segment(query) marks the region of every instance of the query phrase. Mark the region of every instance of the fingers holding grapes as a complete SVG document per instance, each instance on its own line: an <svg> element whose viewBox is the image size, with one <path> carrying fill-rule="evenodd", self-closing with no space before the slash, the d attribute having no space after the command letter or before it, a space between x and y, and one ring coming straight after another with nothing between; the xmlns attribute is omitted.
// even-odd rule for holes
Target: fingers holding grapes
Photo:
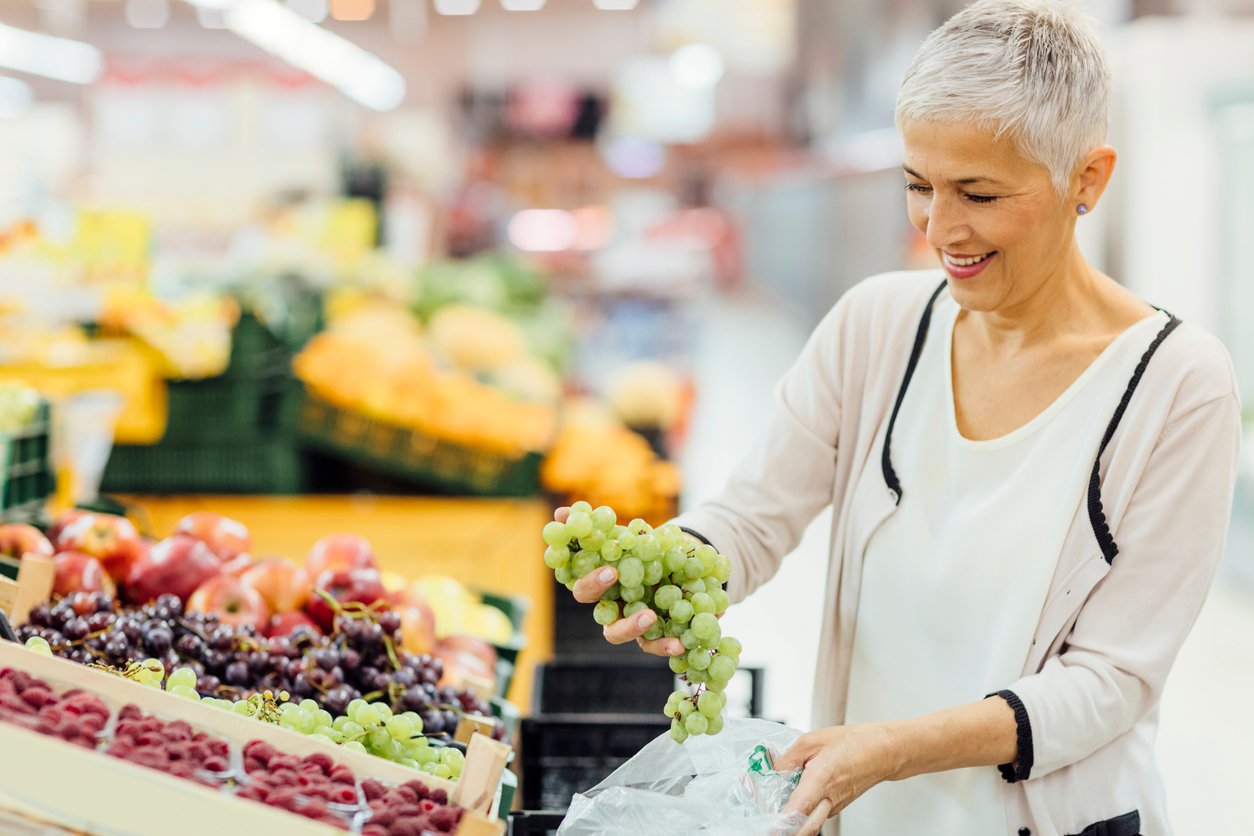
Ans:
<svg viewBox="0 0 1254 836"><path fill-rule="evenodd" d="M545 543L544 562L581 603L594 604L593 615L607 641L615 645L636 641L645 652L669 658L671 670L696 690L676 693L664 712L672 721L672 736L681 743L688 735L715 734L722 728L723 691L739 665L740 643L722 634L719 618L731 602L723 586L730 576L730 560L710 545L668 523L655 529L640 518L619 525L615 511L607 506L595 507L581 501L557 509L541 534Z"/></svg>

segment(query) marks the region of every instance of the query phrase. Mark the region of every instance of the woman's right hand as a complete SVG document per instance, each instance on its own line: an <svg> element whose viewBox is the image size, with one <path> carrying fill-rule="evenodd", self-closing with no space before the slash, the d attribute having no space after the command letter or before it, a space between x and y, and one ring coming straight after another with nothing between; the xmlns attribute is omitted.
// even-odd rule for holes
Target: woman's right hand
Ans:
<svg viewBox="0 0 1254 836"><path fill-rule="evenodd" d="M617 645L635 640L645 652L666 657L680 655L686 652L677 638L644 639L643 635L656 621L657 616L651 609L647 609L630 618L623 618L603 627L603 635L609 643ZM587 604L595 604L601 597L618 580L615 568L607 565L577 580L573 590L576 601ZM556 521L565 523L570 513L570 507L564 506L556 509L553 516Z"/></svg>

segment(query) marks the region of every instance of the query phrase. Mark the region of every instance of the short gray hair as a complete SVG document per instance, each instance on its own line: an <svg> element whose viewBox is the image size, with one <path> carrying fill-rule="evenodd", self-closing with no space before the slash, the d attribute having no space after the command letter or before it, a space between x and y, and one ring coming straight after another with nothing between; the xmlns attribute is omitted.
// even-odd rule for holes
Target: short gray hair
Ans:
<svg viewBox="0 0 1254 836"><path fill-rule="evenodd" d="M979 0L953 16L924 41L906 74L898 94L895 117L897 128L914 119L973 124L999 137L1008 136L1016 142L1021 153L1047 168L1059 197L1065 196L1073 170L1088 152L1104 142L1108 125L1110 74L1094 22L1073 3L1054 0Z"/></svg>

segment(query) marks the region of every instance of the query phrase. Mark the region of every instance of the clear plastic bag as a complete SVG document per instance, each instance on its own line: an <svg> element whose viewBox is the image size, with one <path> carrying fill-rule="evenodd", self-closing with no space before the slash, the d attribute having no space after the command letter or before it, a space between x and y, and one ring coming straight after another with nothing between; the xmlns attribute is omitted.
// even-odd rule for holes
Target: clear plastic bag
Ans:
<svg viewBox="0 0 1254 836"><path fill-rule="evenodd" d="M655 739L609 777L585 793L575 795L558 836L639 836L652 833L739 836L792 836L806 820L799 813L782 814L801 772L776 772L770 768L770 758L779 757L802 733L776 723L754 719L729 720L720 735L691 737L683 745L675 743L667 733Z"/></svg>

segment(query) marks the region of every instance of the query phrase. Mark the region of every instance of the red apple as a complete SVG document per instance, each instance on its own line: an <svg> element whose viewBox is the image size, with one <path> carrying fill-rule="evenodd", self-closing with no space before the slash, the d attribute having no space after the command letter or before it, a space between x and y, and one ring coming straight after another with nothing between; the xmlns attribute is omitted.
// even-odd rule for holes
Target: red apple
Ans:
<svg viewBox="0 0 1254 836"><path fill-rule="evenodd" d="M327 534L316 542L306 558L305 567L310 577L316 578L326 571L331 571L363 568L368 569L379 569L371 546L368 541L356 534Z"/></svg>
<svg viewBox="0 0 1254 836"><path fill-rule="evenodd" d="M176 525L176 533L186 534L204 542L224 561L229 561L241 553L251 552L252 548L251 536L247 528L241 523L217 513L206 511L198 511L187 515Z"/></svg>
<svg viewBox="0 0 1254 836"><path fill-rule="evenodd" d="M487 643L479 639L462 635L448 636L438 642L432 655L444 661L444 673L440 685L460 686L466 676L470 675L493 684L496 678L495 667L497 656L495 649Z"/></svg>
<svg viewBox="0 0 1254 836"><path fill-rule="evenodd" d="M187 535L176 534L157 543L132 566L124 587L125 596L131 603L145 603L162 594L173 594L185 602L200 585L220 571L222 563L208 545Z"/></svg>
<svg viewBox="0 0 1254 836"><path fill-rule="evenodd" d="M0 554L19 559L24 555L29 553L41 556L51 557L54 553L54 548L48 538L38 529L31 525L20 523L0 524Z"/></svg>
<svg viewBox="0 0 1254 836"><path fill-rule="evenodd" d="M54 596L63 596L78 592L104 592L112 597L115 593L115 583L97 559L80 552L67 551L56 554L53 558L55 573L53 592Z"/></svg>
<svg viewBox="0 0 1254 836"><path fill-rule="evenodd" d="M76 520L93 512L78 508L70 508L58 515L46 532L47 537L58 551L62 550L61 543L62 534L67 527Z"/></svg>
<svg viewBox="0 0 1254 836"><path fill-rule="evenodd" d="M115 515L90 513L77 517L61 531L58 541L58 551L78 551L98 559L115 581L121 581L128 577L131 569L143 552L141 537L129 519Z"/></svg>
<svg viewBox="0 0 1254 836"><path fill-rule="evenodd" d="M237 577L241 577L249 570L255 566L257 562L253 556L249 553L240 553L234 557L223 562L221 571L225 574L231 575Z"/></svg>
<svg viewBox="0 0 1254 836"><path fill-rule="evenodd" d="M248 587L238 578L219 573L205 581L190 596L187 605L189 611L216 614L221 622L235 626L253 625L258 636L262 636L270 620L270 611L260 594Z"/></svg>
<svg viewBox="0 0 1254 836"><path fill-rule="evenodd" d="M276 614L300 610L309 598L310 592L308 576L304 569L294 562L280 557L271 557L260 561L242 575L242 582L258 592Z"/></svg>
<svg viewBox="0 0 1254 836"><path fill-rule="evenodd" d="M359 568L323 572L314 584L314 592L306 606L306 611L325 633L330 633L334 625L335 609L319 592L324 592L339 603L357 602L366 605L387 599L387 592L382 583L377 569Z"/></svg>
<svg viewBox="0 0 1254 836"><path fill-rule="evenodd" d="M402 640L404 648L412 654L432 653L436 645L436 623L434 611L425 600L414 600L399 609L402 627Z"/></svg>
<svg viewBox="0 0 1254 836"><path fill-rule="evenodd" d="M321 630L317 624L303 612L296 611L273 615L266 636L272 638L289 635L298 627L308 627L317 634L322 634Z"/></svg>

